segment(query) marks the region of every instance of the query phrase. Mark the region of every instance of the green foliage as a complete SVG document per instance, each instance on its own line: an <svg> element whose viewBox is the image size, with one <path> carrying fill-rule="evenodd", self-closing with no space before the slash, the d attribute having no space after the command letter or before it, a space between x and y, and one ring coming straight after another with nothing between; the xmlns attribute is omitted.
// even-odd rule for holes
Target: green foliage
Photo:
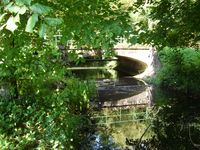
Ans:
<svg viewBox="0 0 200 150"><path fill-rule="evenodd" d="M39 36L40 38L44 37L47 29L47 25L45 23L41 23L39 29Z"/></svg>
<svg viewBox="0 0 200 150"><path fill-rule="evenodd" d="M32 15L28 20L25 31L28 32L32 33L33 32L33 28L34 28L38 20L38 13L37 15L36 13Z"/></svg>
<svg viewBox="0 0 200 150"><path fill-rule="evenodd" d="M66 81L66 87L62 92L61 99L65 99L66 105L67 107L70 111L71 112L75 114L85 113L89 109L90 99L96 95L96 90L95 83L94 83L90 81L82 81L78 80L75 78L71 78L71 79Z"/></svg>
<svg viewBox="0 0 200 150"><path fill-rule="evenodd" d="M82 45L86 45L90 48L99 49L111 49L117 41L117 37L124 37L128 39L133 30L130 23L129 18L129 8L124 8L118 0L113 0L109 1L105 0L101 1L97 0L91 0L87 1L69 1L65 3L60 7L58 11L67 11L62 17L65 23L62 30L64 35L62 41L65 42L71 39L75 40L75 44L79 49ZM60 1L55 4L58 5Z"/></svg>
<svg viewBox="0 0 200 150"><path fill-rule="evenodd" d="M105 59L108 59L113 57L117 55L116 54L115 51L105 50L103 52L103 56L101 56Z"/></svg>
<svg viewBox="0 0 200 150"><path fill-rule="evenodd" d="M183 90L187 92L198 91L200 90L198 85L200 84L199 76L200 74L200 51L198 50L193 49L189 48L170 48L166 47L159 53L162 65L162 67L160 71L157 76L157 82L162 86L167 87L165 86L178 90Z"/></svg>
<svg viewBox="0 0 200 150"><path fill-rule="evenodd" d="M17 29L17 27L15 19L12 15L7 21L6 24L6 29L10 30L12 32Z"/></svg>
<svg viewBox="0 0 200 150"><path fill-rule="evenodd" d="M30 9L34 12L32 13L43 14L44 15L49 13L51 10L51 8L47 6L37 3L33 4L31 7L30 5Z"/></svg>
<svg viewBox="0 0 200 150"><path fill-rule="evenodd" d="M20 6L23 5L30 5L32 0L16 0L16 4Z"/></svg>
<svg viewBox="0 0 200 150"><path fill-rule="evenodd" d="M199 77L199 64L200 66L199 57L199 36L200 30L199 25L200 21L198 16L199 16L200 1L196 0L156 0L147 5L141 2L136 4L137 8L132 16L136 29L136 33L135 33L138 37L138 42L148 44L155 46L160 53L161 61L163 66L157 76L156 83L175 89L189 91L193 90L198 92L199 88L198 86L199 82L198 75ZM194 48L193 50L190 48Z"/></svg>
<svg viewBox="0 0 200 150"><path fill-rule="evenodd" d="M34 3L30 0L17 0L14 2L9 2L11 1L3 2L2 1L2 5L0 11L4 13L0 16L1 30L5 28L13 33L18 27L22 27L26 26L25 31L28 32L33 33L33 31L39 34L40 37L43 38L48 29L45 25L45 23L53 27L60 25L62 23L62 19L58 18L56 18L51 14L52 8L48 6L38 3ZM43 25L39 27L38 22ZM26 23L26 19L28 20Z"/></svg>
<svg viewBox="0 0 200 150"><path fill-rule="evenodd" d="M42 149L76 149L76 147L73 147L75 141L79 141L82 137L77 135L80 134L80 128L84 126L83 121L84 123L85 117L80 116L69 113L69 112L65 104L60 101L55 101L56 97L52 97L52 99L47 99L56 103L47 106L39 103L38 104L34 103L30 103L31 98L24 101L2 101L1 99L0 106L0 149L35 149L33 148Z"/></svg>
<svg viewBox="0 0 200 150"><path fill-rule="evenodd" d="M53 42L44 44L42 40L35 35L31 36L27 33L16 30L14 35L8 31L4 30L3 34L0 53L0 75L1 99L0 108L1 106L0 128L1 142L0 149L24 149L28 148L59 149L64 148L73 149L74 142L79 141L82 136L77 136L80 134L80 130L84 125L82 124L85 117L81 117L81 114L86 113L89 108L89 100L95 93L95 88L93 83L85 83L75 79L71 79L65 75L67 72L66 67L62 65L61 54L56 45Z"/></svg>
<svg viewBox="0 0 200 150"><path fill-rule="evenodd" d="M61 0L44 0L40 1L36 0L2 0L0 8L0 66L0 149L78 149L74 144L79 145L83 135L80 130L88 128L87 112L89 109L89 100L95 93L95 84L90 82L83 82L65 75L68 73L62 59L62 54L55 42L53 35L60 29L65 44L69 40L74 40L77 47L81 47L82 45L86 45L90 48L105 49L112 49L113 45L117 42L116 38L124 35L128 38L132 31L132 27L129 23L129 10L122 8L120 2L116 0L109 1L105 0L76 1L70 0L65 1ZM105 55L110 55L107 51ZM75 55L72 59L76 59Z"/></svg>
<svg viewBox="0 0 200 150"><path fill-rule="evenodd" d="M140 42L151 44L157 47L161 47L162 48L166 46L173 47L195 47L199 46L199 41L200 37L199 36L200 30L199 25L200 21L199 17L200 13L199 11L200 7L200 1L198 0L157 0L158 1L153 1L147 8L144 4L140 4L139 8L136 12L140 14L143 19L137 23L138 27L138 31L137 35L139 35Z"/></svg>

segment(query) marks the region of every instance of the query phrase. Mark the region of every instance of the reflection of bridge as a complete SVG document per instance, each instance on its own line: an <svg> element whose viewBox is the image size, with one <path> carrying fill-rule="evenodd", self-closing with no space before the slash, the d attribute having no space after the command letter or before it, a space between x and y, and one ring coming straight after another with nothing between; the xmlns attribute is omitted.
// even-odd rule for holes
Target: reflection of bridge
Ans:
<svg viewBox="0 0 200 150"><path fill-rule="evenodd" d="M105 125L116 124L132 122L138 122L145 121L153 119L152 118L151 110L147 108L143 109L143 111L138 112L133 108L127 109L130 111L126 112L126 110L120 108L120 109L115 110L110 112L111 113L104 111L103 110L104 114L101 114L97 113L93 118L97 119L99 125Z"/></svg>
<svg viewBox="0 0 200 150"><path fill-rule="evenodd" d="M131 67L132 64L129 63L136 63L136 61L143 63L144 63L148 66L147 67L143 72L139 74L134 76L136 78L141 79L145 77L150 76L154 73L153 63L154 59L154 53L153 48L149 47L134 48L134 47L123 48L115 47L115 50L118 56L122 56L133 59L135 61L131 61L126 64L126 65L130 65L126 67L132 68ZM99 107L112 107L131 106L141 106L143 107L150 106L152 101L152 87L147 85L143 85L145 86L145 89L141 92L135 95L117 100L107 101L101 101L99 105L101 106ZM123 87L126 92L127 88L126 86L122 86L122 89ZM137 84L136 87L138 87Z"/></svg>
<svg viewBox="0 0 200 150"><path fill-rule="evenodd" d="M144 107L151 106L152 104L152 87L148 86L147 85L144 91L140 93L129 97L123 98L119 98L118 100L98 101L98 104L96 104L100 107L124 107L129 106Z"/></svg>
<svg viewBox="0 0 200 150"><path fill-rule="evenodd" d="M149 76L153 74L154 72L153 66L154 54L153 48L149 47L133 47L126 43L126 42L123 38L118 40L119 42L114 48L118 56L124 56L147 64L147 67L144 72L134 76L135 77L139 79L141 79L147 76ZM144 106L151 105L152 97L151 91L151 87L146 86L146 89L142 92L136 95L131 96L126 98L120 99L116 101L102 101L104 102L99 101L100 105L100 106L107 107L125 106L138 105L136 106L140 105ZM65 50L70 50L70 46L72 49L75 48L73 44L73 39L72 41L68 41L67 48L64 46L59 46L59 48ZM59 35L55 35L55 40L57 44L61 36L59 33ZM79 68L71 68L74 69L81 69ZM96 68L89 68L92 69L98 69Z"/></svg>

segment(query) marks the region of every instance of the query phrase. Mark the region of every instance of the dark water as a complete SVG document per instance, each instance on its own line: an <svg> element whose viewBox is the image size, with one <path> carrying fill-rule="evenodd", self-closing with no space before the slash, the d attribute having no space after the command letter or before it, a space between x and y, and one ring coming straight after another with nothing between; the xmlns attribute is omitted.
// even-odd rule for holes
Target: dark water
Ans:
<svg viewBox="0 0 200 150"><path fill-rule="evenodd" d="M186 95L162 90L155 87L154 91L154 106L146 108L134 108L136 107L127 108L109 109L111 110L106 109L100 110L102 111L97 114L106 116L107 114L108 119L107 123L101 121L106 118L100 118L98 122L106 124L101 124L100 128L97 132L96 143L93 143L92 149L101 150L99 149L120 150L128 149L149 150L196 150L200 148L200 103L198 99L191 99ZM114 116L121 113L121 116L124 121L120 122L119 117L114 118L110 118L110 121L108 116Z"/></svg>
<svg viewBox="0 0 200 150"><path fill-rule="evenodd" d="M130 97L138 94L146 90L146 86L143 81L137 79L131 76L137 72L132 69L129 71L124 72L123 69L124 61L122 66L119 59L118 61L105 61L95 62L97 61L88 62L84 65L81 65L82 68L77 68L79 69L73 68L72 72L75 76L83 80L95 80L98 88L97 89L97 96L95 99L96 106L98 102L112 101L116 101ZM88 67L85 66L88 65Z"/></svg>
<svg viewBox="0 0 200 150"><path fill-rule="evenodd" d="M93 117L97 123L94 125L95 131L94 133L88 133L88 140L82 149L93 150L134 150L132 149L141 150L195 150L200 149L200 103L199 99L193 99L187 95L171 91L167 91L159 88L153 88L151 92L153 98L152 100L153 106L143 107L134 107L102 108L95 112L94 113ZM124 74L114 70L89 70L74 72L78 76L83 79L93 79L97 80L98 86L112 87L112 83L124 85L142 85L141 81L131 78L129 74ZM101 95L107 92L103 91ZM104 80L106 82L100 82ZM123 82L119 82L120 79ZM119 98L121 96L115 96Z"/></svg>
<svg viewBox="0 0 200 150"><path fill-rule="evenodd" d="M146 64L140 61L126 57L122 56L117 56L117 59L106 61L108 60L100 60L102 61L96 60L88 60L84 63L79 65L72 65L72 67L81 67L85 69L80 69L72 70L75 76L81 79L87 80L90 79L90 80L95 79L116 79L129 76L133 76L143 72L147 66ZM91 70L90 67L93 67ZM100 68L103 67L105 68Z"/></svg>

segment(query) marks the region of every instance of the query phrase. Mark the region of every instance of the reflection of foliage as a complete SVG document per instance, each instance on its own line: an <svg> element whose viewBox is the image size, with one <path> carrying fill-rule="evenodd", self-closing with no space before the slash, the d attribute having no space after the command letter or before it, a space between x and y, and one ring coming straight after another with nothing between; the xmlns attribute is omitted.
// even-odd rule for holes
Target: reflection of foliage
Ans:
<svg viewBox="0 0 200 150"><path fill-rule="evenodd" d="M125 144L126 139L134 138L132 139L134 140L138 140L145 131L145 133L142 139L143 140L147 140L151 138L153 134L150 129L146 133L145 130L151 123L152 111L151 109L135 108L121 109L123 108L114 108L112 109L103 109L101 112L101 118L99 118L99 122L100 124L104 122L107 127L109 132L109 136L106 138L112 138L112 142L117 144L117 145L123 149L127 148L126 147L126 142ZM102 131L104 135L106 131Z"/></svg>
<svg viewBox="0 0 200 150"><path fill-rule="evenodd" d="M174 103L169 106L164 106L159 112L155 121L154 122L154 132L156 133L157 137L157 142L159 143L158 147L161 149L181 149L179 150L186 149L195 149L196 144L194 146L191 140L192 137L193 142L199 144L200 138L199 122L198 117L197 119L199 112L199 105L196 101L189 102L186 100L181 99L181 103L183 104L179 104L179 101ZM190 136L190 130L192 134ZM192 126L190 125L195 124Z"/></svg>
<svg viewBox="0 0 200 150"><path fill-rule="evenodd" d="M77 70L71 71L75 74L74 75L81 79L87 80L90 79L102 79L106 78L105 79L109 78L113 78L113 76L110 72L105 69L90 69L86 70ZM116 71L113 72L115 73L114 76L116 73Z"/></svg>
<svg viewBox="0 0 200 150"><path fill-rule="evenodd" d="M86 81L82 81L82 82L79 80L71 78L71 79L66 81L66 88L63 90L60 98L64 100L65 104L68 108L68 110L74 114L81 114L86 113L89 108L90 98L95 96L96 90L95 84L92 82Z"/></svg>
<svg viewBox="0 0 200 150"><path fill-rule="evenodd" d="M159 110L154 119L151 126L151 130L154 132L154 136L151 138L147 140L142 140L138 142L140 140L129 140L126 142L130 145L136 145L136 147L139 142L141 144L137 146L139 150L142 143L144 147L146 147L150 149L169 150L175 149L178 150L183 150L183 149L187 150L194 149L194 150L198 149L200 145L199 141L200 141L200 126L199 118L200 110L200 106L199 102L195 100L189 99L182 95L182 96L175 95L174 97L168 98L167 97L168 104L161 106L155 108Z"/></svg>
<svg viewBox="0 0 200 150"><path fill-rule="evenodd" d="M114 140L111 134L112 133L112 129L106 128L107 127L102 127L98 133L99 139L99 144L101 145L99 149L100 150L104 150L117 149L117 147L120 146L113 141Z"/></svg>

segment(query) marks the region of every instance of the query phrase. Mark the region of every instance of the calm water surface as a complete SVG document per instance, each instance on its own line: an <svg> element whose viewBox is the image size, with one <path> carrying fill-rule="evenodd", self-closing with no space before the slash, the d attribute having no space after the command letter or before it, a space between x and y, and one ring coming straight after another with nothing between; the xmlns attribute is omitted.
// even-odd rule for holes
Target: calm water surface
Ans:
<svg viewBox="0 0 200 150"><path fill-rule="evenodd" d="M143 107L128 107L106 108L98 109L98 111L94 112L93 118L97 119L96 120L96 128L94 133L89 135L87 144L87 148L84 147L83 149L94 150L130 150L134 149L143 150L193 150L200 149L200 101L197 99L192 99L188 96L180 93L174 93L176 92L162 90L158 88L154 88L151 92L153 98L152 100L153 106ZM120 80L118 79L123 78L129 76L128 74L124 74L113 70L95 70L87 70L85 74L81 71L76 74L85 80L89 76L90 79L102 80L109 79ZM137 80L129 78L128 84L135 85L141 84L141 81Z"/></svg>
<svg viewBox="0 0 200 150"><path fill-rule="evenodd" d="M198 99L192 99L183 94L171 92L167 92L160 89L154 89L154 106L146 108L138 108L134 107L126 108L122 108L102 109L101 111L97 112L98 116L104 116L99 119L98 125L99 129L96 133L96 138L91 149L100 150L100 149L119 150L129 149L148 150L198 150L200 147L200 103Z"/></svg>

